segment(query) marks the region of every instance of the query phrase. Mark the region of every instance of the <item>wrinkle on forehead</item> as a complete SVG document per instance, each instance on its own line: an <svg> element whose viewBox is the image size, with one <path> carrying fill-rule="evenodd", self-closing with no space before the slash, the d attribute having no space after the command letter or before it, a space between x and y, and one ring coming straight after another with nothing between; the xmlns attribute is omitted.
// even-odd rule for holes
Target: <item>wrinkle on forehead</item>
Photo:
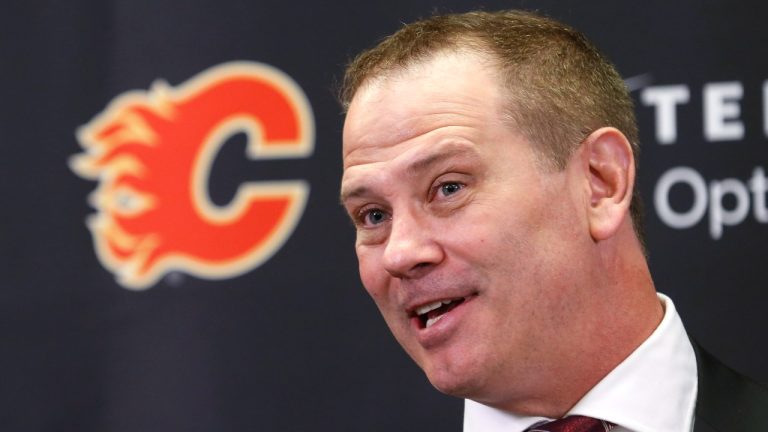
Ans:
<svg viewBox="0 0 768 432"><path fill-rule="evenodd" d="M377 137L370 134L353 146L346 146L343 163L345 169L358 165L362 165L375 162L382 159L393 159L405 153L418 142L429 140L434 136L436 141L443 137L449 137L455 140L463 140L475 142L481 139L476 130L471 123L466 121L466 118L449 115L435 115L427 121L423 119L413 119L413 124L405 127L392 134L385 137Z"/></svg>
<svg viewBox="0 0 768 432"><path fill-rule="evenodd" d="M501 121L504 117L503 91L495 68L486 57L475 53L458 53L450 52L433 58L395 74L388 74L371 80L358 90L350 106L344 129L344 143L343 154L345 167L364 159L368 148L379 151L384 147L393 146L421 136L440 128L451 126L472 128L491 121ZM467 71L471 72L472 80L453 79Z"/></svg>

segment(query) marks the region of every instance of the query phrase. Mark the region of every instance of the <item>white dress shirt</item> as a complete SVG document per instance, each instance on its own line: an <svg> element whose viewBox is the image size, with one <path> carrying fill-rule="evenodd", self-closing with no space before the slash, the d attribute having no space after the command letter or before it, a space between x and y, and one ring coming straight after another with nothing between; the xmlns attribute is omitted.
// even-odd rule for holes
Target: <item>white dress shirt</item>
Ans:
<svg viewBox="0 0 768 432"><path fill-rule="evenodd" d="M606 420L618 424L611 432L692 432L698 382L696 361L694 351L672 301L662 294L657 294L665 309L664 318L652 335L586 394L566 415L582 415ZM550 420L543 417L526 417L489 407L470 400L465 400L464 432L519 432L542 420Z"/></svg>

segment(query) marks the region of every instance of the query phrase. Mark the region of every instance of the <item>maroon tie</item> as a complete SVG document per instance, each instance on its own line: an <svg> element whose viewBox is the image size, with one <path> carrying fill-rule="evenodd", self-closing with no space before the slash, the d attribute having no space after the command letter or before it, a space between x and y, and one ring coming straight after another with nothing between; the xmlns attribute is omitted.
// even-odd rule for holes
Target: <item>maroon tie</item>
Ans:
<svg viewBox="0 0 768 432"><path fill-rule="evenodd" d="M584 416L574 415L550 422L535 425L525 431L528 432L608 432L617 425L605 421Z"/></svg>

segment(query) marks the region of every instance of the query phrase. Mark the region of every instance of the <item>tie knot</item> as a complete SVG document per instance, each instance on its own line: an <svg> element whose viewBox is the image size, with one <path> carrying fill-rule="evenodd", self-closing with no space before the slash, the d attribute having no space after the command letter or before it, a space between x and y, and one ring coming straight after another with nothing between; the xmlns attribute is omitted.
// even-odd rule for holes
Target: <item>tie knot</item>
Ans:
<svg viewBox="0 0 768 432"><path fill-rule="evenodd" d="M550 422L540 423L526 430L526 432L608 432L616 426L615 424L602 420L584 416L574 415Z"/></svg>

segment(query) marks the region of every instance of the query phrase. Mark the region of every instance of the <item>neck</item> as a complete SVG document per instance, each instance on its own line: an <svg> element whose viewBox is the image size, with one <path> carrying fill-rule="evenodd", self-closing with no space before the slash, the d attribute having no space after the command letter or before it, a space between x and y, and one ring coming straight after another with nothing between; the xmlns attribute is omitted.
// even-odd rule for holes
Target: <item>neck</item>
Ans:
<svg viewBox="0 0 768 432"><path fill-rule="evenodd" d="M547 357L553 361L543 360L541 365L532 375L527 391L517 393L515 397L500 403L478 401L505 410L525 415L561 418L590 390L650 336L662 320L664 311L658 298L641 248L630 228L629 232L596 246L595 269L585 280L580 289L584 294L576 303L582 318L569 334L559 339Z"/></svg>

